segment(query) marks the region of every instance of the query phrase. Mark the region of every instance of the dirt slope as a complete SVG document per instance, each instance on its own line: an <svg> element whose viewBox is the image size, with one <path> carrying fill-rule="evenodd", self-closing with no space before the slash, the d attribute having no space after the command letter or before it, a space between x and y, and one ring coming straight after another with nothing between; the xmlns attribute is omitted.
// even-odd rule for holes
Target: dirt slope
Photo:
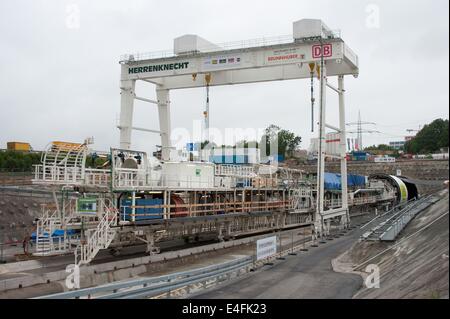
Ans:
<svg viewBox="0 0 450 319"><path fill-rule="evenodd" d="M396 241L397 243L404 239L397 247L391 249L386 253L370 262L379 266L380 270L380 288L364 288L354 295L355 298L449 298L449 221L448 217L449 205L448 190L441 192L441 200L426 210L420 213L405 229ZM351 271L351 266L355 266L389 247L392 247L395 243L386 243L365 242L355 244L352 248L334 261L335 270L347 272ZM442 217L431 225L408 239L405 239L439 217ZM363 278L367 275L363 273Z"/></svg>

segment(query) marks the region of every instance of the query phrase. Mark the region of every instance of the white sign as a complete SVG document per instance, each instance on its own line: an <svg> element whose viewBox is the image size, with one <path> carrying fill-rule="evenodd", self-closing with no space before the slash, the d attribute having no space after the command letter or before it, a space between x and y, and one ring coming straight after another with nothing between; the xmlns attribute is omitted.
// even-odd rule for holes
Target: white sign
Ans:
<svg viewBox="0 0 450 319"><path fill-rule="evenodd" d="M399 176L403 175L402 174L401 169L397 169L396 171L396 175Z"/></svg>
<svg viewBox="0 0 450 319"><path fill-rule="evenodd" d="M282 49L276 50L269 52L266 53L266 62L269 64L277 63L294 62L299 62L304 60L306 55L297 48L288 48L286 49Z"/></svg>
<svg viewBox="0 0 450 319"><path fill-rule="evenodd" d="M263 259L271 256L275 254L276 254L276 246L277 240L276 235L272 237L265 238L257 241L257 260Z"/></svg>

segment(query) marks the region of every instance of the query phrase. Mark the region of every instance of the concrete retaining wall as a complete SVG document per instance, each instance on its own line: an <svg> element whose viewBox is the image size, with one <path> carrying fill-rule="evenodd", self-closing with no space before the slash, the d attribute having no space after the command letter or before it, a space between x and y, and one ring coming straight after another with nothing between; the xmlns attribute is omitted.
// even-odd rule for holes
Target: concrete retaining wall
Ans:
<svg viewBox="0 0 450 319"><path fill-rule="evenodd" d="M163 253L158 255L146 256L111 262L87 266L81 268L81 283L82 288L94 285L102 284L116 280L121 280L133 277L146 272L155 265L155 269L160 269L163 262L178 259L180 263L185 261L190 258L196 258L201 254L210 253L218 250L230 248L251 243L268 235L261 235L261 236L245 238L232 241L206 245L187 249ZM0 291L29 287L36 285L49 283L57 281L64 281L68 274L64 270L60 270L40 275L31 274L24 276L0 281ZM2 266L14 271L15 273L44 266L44 263L37 261L25 261Z"/></svg>
<svg viewBox="0 0 450 319"><path fill-rule="evenodd" d="M397 168L402 171L402 175L413 179L428 180L445 180L449 178L449 160L409 160L407 161L399 161L392 163L357 162L348 162L347 168L349 174L355 174L368 175L376 173L383 173L396 175ZM327 162L325 166L328 172L338 173L340 170L340 166L339 162ZM314 164L310 165L300 165L295 167L305 170L310 173L316 173L318 167Z"/></svg>
<svg viewBox="0 0 450 319"><path fill-rule="evenodd" d="M383 173L392 175L396 175L398 169L401 170L401 175L417 181L417 185L420 192L422 192L436 188L442 188L443 186L442 182L449 179L449 160L407 160L405 161L399 161L392 163L358 162L348 162L347 169L349 174L367 175L366 176L377 173ZM326 162L325 169L327 172L338 173L340 172L340 166L339 162ZM317 169L316 164L294 166L297 168L302 169L309 173L316 173Z"/></svg>

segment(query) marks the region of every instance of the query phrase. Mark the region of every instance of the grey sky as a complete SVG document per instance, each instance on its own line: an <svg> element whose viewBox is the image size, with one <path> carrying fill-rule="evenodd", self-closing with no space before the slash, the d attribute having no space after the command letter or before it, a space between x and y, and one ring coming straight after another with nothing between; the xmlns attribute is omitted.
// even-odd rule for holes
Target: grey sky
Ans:
<svg viewBox="0 0 450 319"><path fill-rule="evenodd" d="M292 21L304 18L321 18L331 29L341 29L344 41L359 55L360 75L357 79L347 77L347 122L356 121L359 109L364 120L376 122L380 134L365 135L364 144L386 143L393 140L401 140L409 127L414 129L438 117L448 118L449 21L447 0L419 1L366 1L362 0L322 1L115 1L31 1L1 1L0 6L0 148L6 147L6 141L28 141L36 149L42 149L51 140L81 141L88 136L94 136L96 149L106 150L111 146L118 146L119 133L115 127L120 109L119 81L120 69L118 62L121 54L172 49L173 38L188 33L197 34L213 42L218 43L271 36L292 34ZM309 82L304 80L286 81L211 88L211 125L222 129L226 127L265 127L272 123L293 131L303 137L302 148L308 147L309 139L314 136L310 132ZM192 128L192 120L201 120L205 97L205 89L171 91L172 111L172 127ZM137 101L134 116L136 126L158 129L156 107ZM133 148L153 151L153 144L159 144L159 137L146 133L133 132ZM367 28L368 10L370 3L379 7L379 28ZM337 99L330 93L328 101L329 118L337 119ZM154 98L154 88L149 84L137 87L138 95ZM78 27L70 17L78 8L80 18Z"/></svg>

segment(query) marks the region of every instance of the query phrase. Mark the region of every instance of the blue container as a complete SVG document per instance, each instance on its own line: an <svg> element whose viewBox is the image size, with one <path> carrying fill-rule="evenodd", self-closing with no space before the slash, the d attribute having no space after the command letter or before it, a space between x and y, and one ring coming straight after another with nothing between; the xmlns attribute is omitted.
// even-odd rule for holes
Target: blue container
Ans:
<svg viewBox="0 0 450 319"><path fill-rule="evenodd" d="M135 215L136 213L135 219L136 221L140 220L159 219L163 218L163 208L149 208L135 208ZM125 220L130 221L132 218L131 214L132 212L132 199L124 199L121 201L120 218L121 220ZM162 199L142 199L138 198L134 201L136 206L147 206L162 205L163 202Z"/></svg>

